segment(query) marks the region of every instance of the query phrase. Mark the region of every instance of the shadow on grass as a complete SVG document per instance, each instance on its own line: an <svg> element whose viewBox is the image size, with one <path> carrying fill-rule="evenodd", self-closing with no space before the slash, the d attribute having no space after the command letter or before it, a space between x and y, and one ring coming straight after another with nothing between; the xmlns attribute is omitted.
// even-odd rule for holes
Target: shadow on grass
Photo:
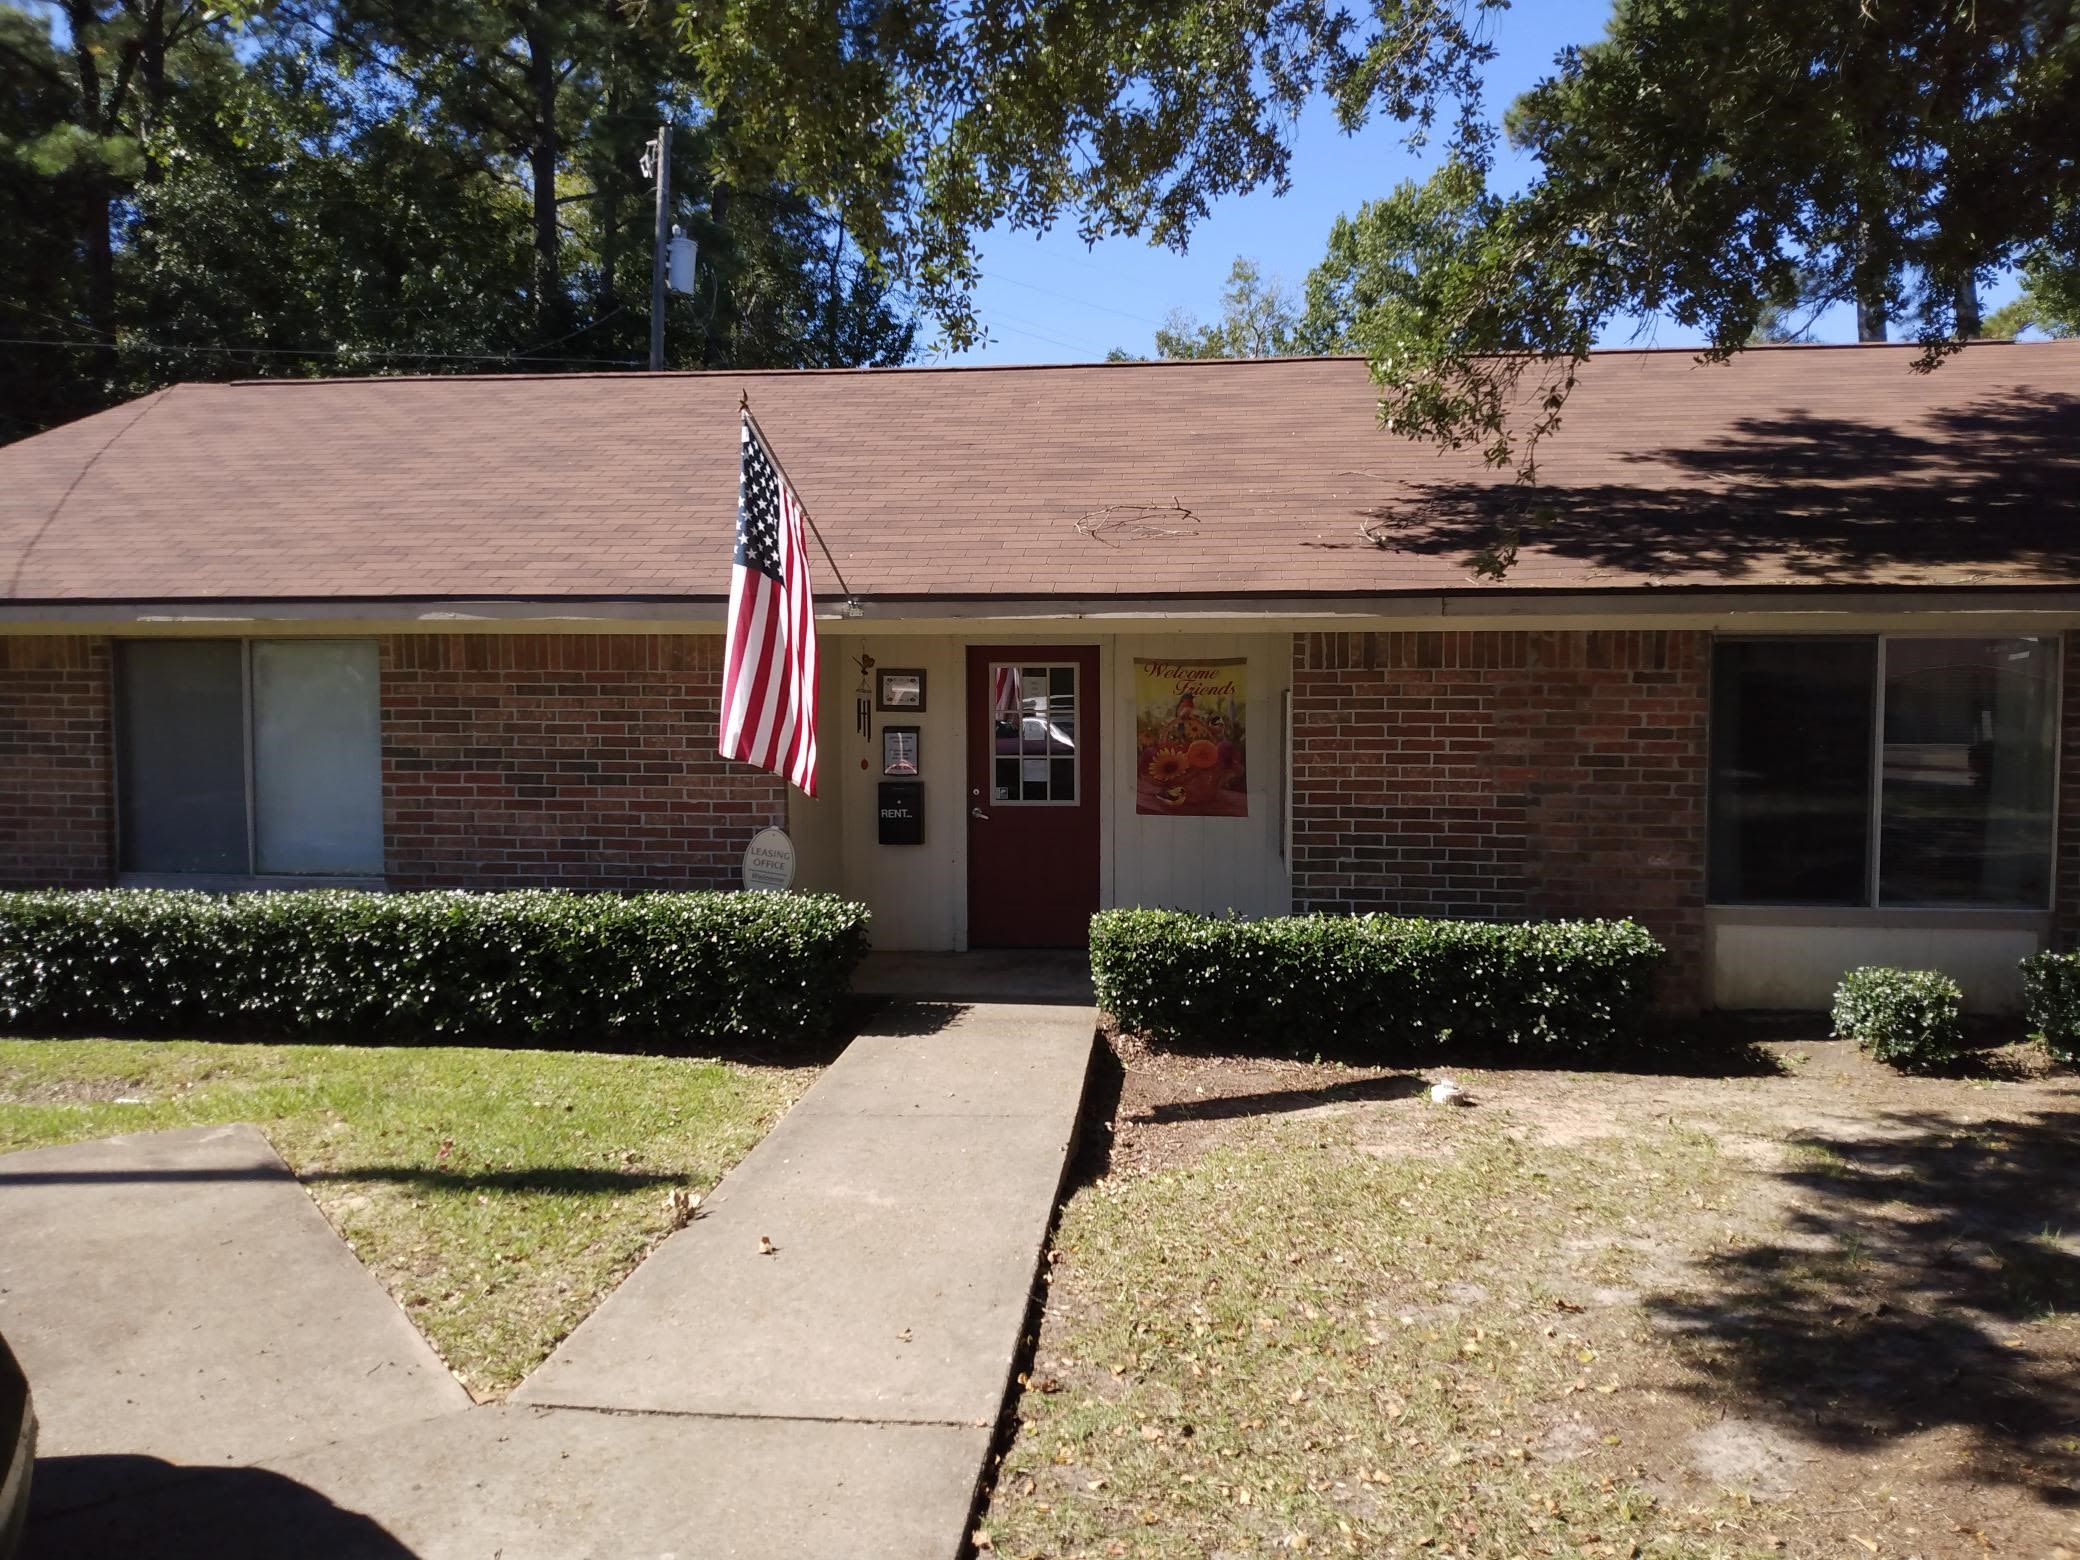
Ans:
<svg viewBox="0 0 2080 1560"><path fill-rule="evenodd" d="M1691 1027L1677 1034L1647 1036L1638 1042L1598 1051L1551 1050L1502 1042L1453 1039L1425 1044L1402 1041L1382 1042L1357 1038L1294 1042L1275 1035L1250 1033L1224 1044L1140 1039L1152 1053L1209 1060L1257 1057L1368 1069L1453 1069L1565 1071L1694 1078L1761 1078L1787 1075L1788 1070L1774 1054L1754 1039Z"/></svg>
<svg viewBox="0 0 2080 1560"><path fill-rule="evenodd" d="M1065 1204L1070 1193L1101 1181L1110 1173L1115 1127L1125 1084L1125 1067L1113 1046L1100 1039L1093 1047L1080 1109L1075 1151L1067 1168L1061 1202Z"/></svg>
<svg viewBox="0 0 2080 1560"><path fill-rule="evenodd" d="M1970 1435L1971 1461L1958 1477L2019 1486L2054 1506L2080 1505L2080 1384L2071 1357L2018 1337L2019 1327L2080 1309L2080 1110L2041 1110L2014 1120L1968 1125L1932 1112L1879 1114L1856 1136L1813 1136L1794 1142L1791 1166L1777 1174L1796 1199L1778 1232L1707 1259L1703 1290L1651 1296L1645 1304L1704 1352L1701 1374L1688 1390L1717 1406L1738 1397L1742 1411L1776 1419L1801 1437L1863 1456L1928 1430L1954 1426Z"/></svg>
<svg viewBox="0 0 2080 1560"><path fill-rule="evenodd" d="M752 1068L771 1067L790 1069L827 1066L842 1052L857 1030L862 1015L849 998L826 1035L777 1039L705 1041L694 1046L616 1040L610 1037L576 1035L546 1040L522 1034L460 1040L434 1039L418 1042L387 1035L371 1036L350 1033L289 1035L253 1029L147 1029L105 1025L58 1028L13 1029L0 1026L0 1039L45 1041L100 1040L146 1043L190 1041L261 1046L384 1048L410 1050L444 1048L469 1051L496 1050L528 1055L582 1055L637 1056L719 1062Z"/></svg>
<svg viewBox="0 0 2080 1560"><path fill-rule="evenodd" d="M1150 1108L1140 1119L1153 1124L1223 1120L1297 1112L1335 1104L1408 1098L1426 1090L1428 1081L1411 1074L1399 1073L1386 1076L1338 1083L1310 1089L1301 1088L1161 1103Z"/></svg>
<svg viewBox="0 0 2080 1560"><path fill-rule="evenodd" d="M307 1172L298 1179L307 1184L327 1182L383 1182L445 1192L545 1193L586 1196L617 1195L686 1182L685 1176L632 1169L600 1169L572 1166L544 1166L499 1170L468 1171L406 1166L376 1165Z"/></svg>
<svg viewBox="0 0 2080 1560"><path fill-rule="evenodd" d="M505 1170L468 1171L406 1166L377 1165L308 1172L297 1177L282 1169L263 1166L183 1169L109 1169L0 1171L0 1187L21 1186L227 1182L231 1181L328 1182L387 1182L445 1191L483 1191L549 1193L572 1195L610 1195L641 1191L657 1186L684 1184L684 1176L628 1169L599 1169L571 1166L547 1166Z"/></svg>

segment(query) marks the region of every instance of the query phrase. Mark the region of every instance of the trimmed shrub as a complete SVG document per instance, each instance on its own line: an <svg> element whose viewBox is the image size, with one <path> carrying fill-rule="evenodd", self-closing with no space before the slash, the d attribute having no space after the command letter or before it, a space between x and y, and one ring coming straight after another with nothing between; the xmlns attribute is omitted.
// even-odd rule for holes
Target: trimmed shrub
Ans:
<svg viewBox="0 0 2080 1560"><path fill-rule="evenodd" d="M586 894L555 891L374 893L323 890L237 894L117 890L0 893L0 1026L12 1032L222 1035L399 1043L639 1047L679 1051L818 1035L828 1029L866 946L867 910L831 896L714 893Z"/></svg>
<svg viewBox="0 0 2080 1560"><path fill-rule="evenodd" d="M1305 1047L1328 1042L1417 1049L1447 1038L1585 1055L1629 1043L1641 1034L1665 952L1649 932L1632 921L1496 923L1369 916L1312 915L1249 921L1150 910L1115 910L1093 917L1090 949L1098 1001L1123 1027L1156 1039L1209 1045L1258 1042Z"/></svg>
<svg viewBox="0 0 2080 1560"><path fill-rule="evenodd" d="M1956 981L1939 972L1866 965L1847 972L1835 993L1832 1019L1835 1036L1854 1039L1861 1050L1903 1072L1936 1072L1955 1065L1964 1053L1959 1021L1963 994Z"/></svg>
<svg viewBox="0 0 2080 1560"><path fill-rule="evenodd" d="M2040 1036L2053 1061L2080 1066L2080 952L2066 953L2043 952L2023 959L2021 965L2027 1019L2032 1032Z"/></svg>

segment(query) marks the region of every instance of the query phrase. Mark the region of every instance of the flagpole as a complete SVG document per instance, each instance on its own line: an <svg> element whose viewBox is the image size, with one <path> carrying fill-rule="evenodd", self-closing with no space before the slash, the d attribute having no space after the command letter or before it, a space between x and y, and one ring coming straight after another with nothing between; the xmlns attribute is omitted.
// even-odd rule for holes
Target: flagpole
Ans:
<svg viewBox="0 0 2080 1560"><path fill-rule="evenodd" d="M747 390L740 393L740 412L749 423L765 451L783 480L795 493L799 501L800 489L794 485L769 441L765 439L762 427L750 408ZM844 595L847 607L857 609L860 605L858 598L850 589L811 514L803 504L802 513L818 543Z"/></svg>

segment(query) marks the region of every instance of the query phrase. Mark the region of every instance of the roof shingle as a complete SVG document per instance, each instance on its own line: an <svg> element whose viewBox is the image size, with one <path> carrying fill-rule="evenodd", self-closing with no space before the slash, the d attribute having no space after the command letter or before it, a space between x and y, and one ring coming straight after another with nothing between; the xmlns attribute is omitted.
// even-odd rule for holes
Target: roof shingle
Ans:
<svg viewBox="0 0 2080 1560"><path fill-rule="evenodd" d="M1758 349L1712 367L1681 351L1597 353L1528 492L1468 454L1442 454L1381 431L1366 365L1354 359L982 369L281 381L181 386L0 450L0 598L18 602L425 598L717 598L726 593L734 524L737 396L744 390L854 591L869 597L1224 596L1681 586L2080 584L2080 344L1984 344L1919 374L1914 346ZM1467 557L1508 530L1521 538L1519 557L1500 585L1471 578ZM838 589L818 555L818 589Z"/></svg>

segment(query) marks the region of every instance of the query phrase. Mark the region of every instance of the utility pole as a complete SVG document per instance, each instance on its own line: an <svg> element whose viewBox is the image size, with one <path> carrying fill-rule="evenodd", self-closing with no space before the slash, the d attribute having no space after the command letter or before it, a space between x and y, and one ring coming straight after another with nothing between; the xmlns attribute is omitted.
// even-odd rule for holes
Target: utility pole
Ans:
<svg viewBox="0 0 2080 1560"><path fill-rule="evenodd" d="M670 186L669 145L670 127L668 123L659 125L658 133L647 154L645 172L655 172L655 200L649 358L649 368L656 372L664 367L664 327Z"/></svg>

